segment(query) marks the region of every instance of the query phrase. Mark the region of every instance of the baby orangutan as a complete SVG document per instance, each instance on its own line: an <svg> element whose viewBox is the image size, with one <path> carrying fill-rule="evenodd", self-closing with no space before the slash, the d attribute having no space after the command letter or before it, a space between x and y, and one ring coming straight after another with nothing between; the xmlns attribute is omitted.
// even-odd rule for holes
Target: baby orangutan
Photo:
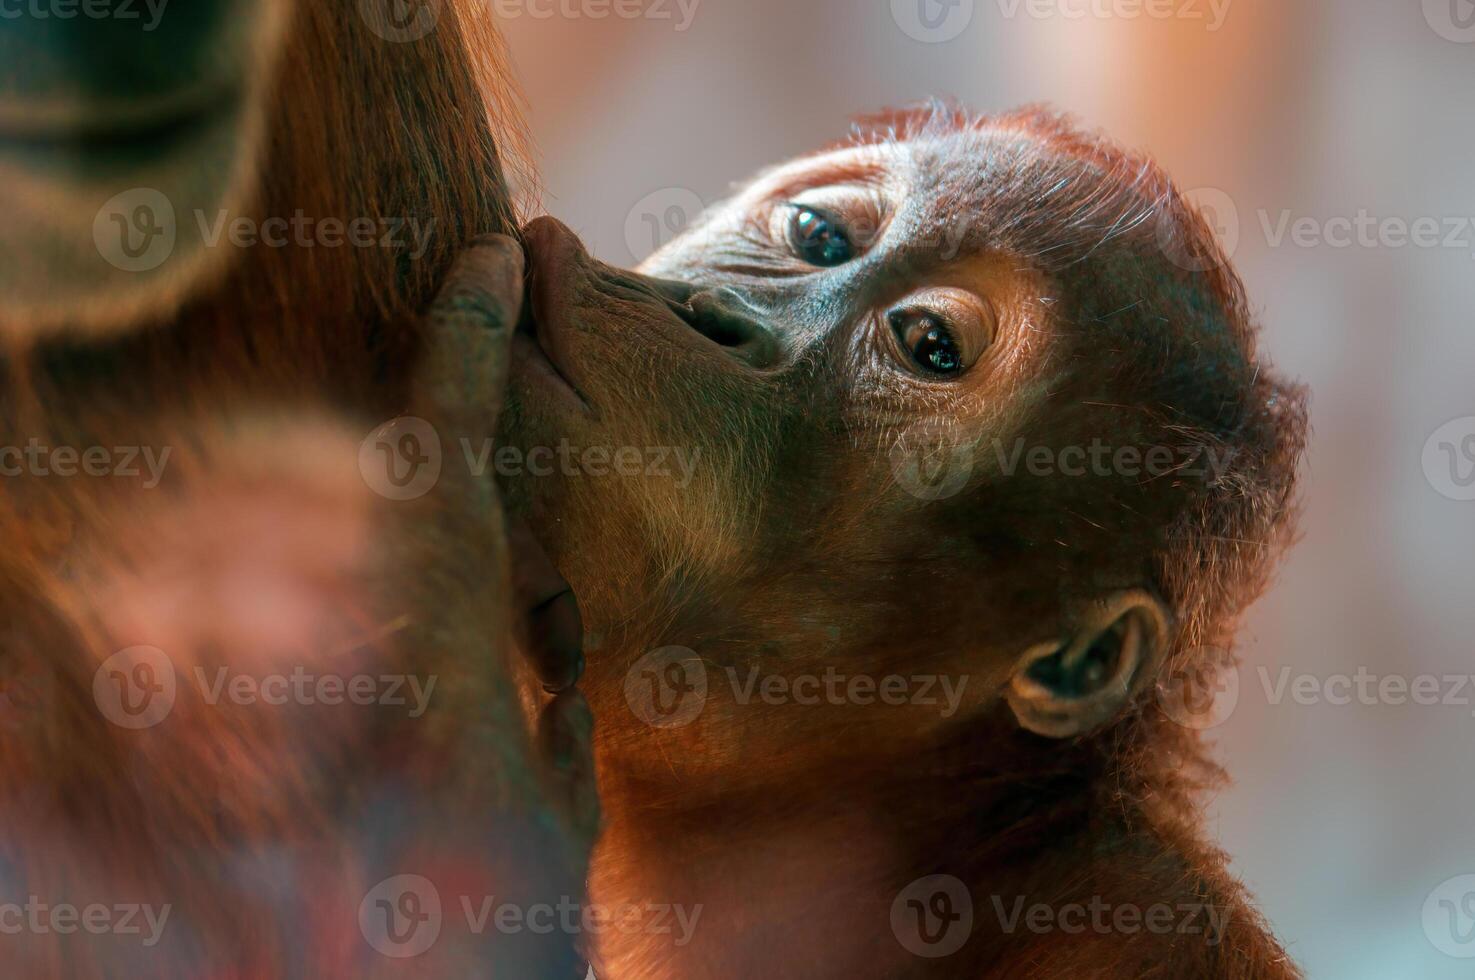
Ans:
<svg viewBox="0 0 1475 980"><path fill-rule="evenodd" d="M558 446L565 462L502 478L508 509L530 521L577 596L591 641L583 686L598 721L596 747L605 829L594 856L590 899L601 908L641 911L589 939L600 980L723 977L1294 977L1297 973L1200 827L1193 794L1219 776L1172 697L1172 680L1211 668L1288 538L1305 423L1304 396L1260 360L1241 287L1206 224L1155 165L1039 110L983 119L933 106L865 121L853 140L765 172L630 274L592 260L565 226L544 218L525 228L531 295L514 343L501 439L529 455Z"/></svg>

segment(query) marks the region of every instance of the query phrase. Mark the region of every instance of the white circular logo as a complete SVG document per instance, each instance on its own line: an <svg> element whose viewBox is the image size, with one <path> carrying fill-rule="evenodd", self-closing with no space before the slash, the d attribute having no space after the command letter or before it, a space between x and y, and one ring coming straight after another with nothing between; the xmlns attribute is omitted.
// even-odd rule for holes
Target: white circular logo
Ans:
<svg viewBox="0 0 1475 980"><path fill-rule="evenodd" d="M695 720L704 708L708 686L705 666L693 650L680 646L667 646L649 652L634 664L627 673L624 686L626 699L633 713L647 724L657 728L676 728L685 726Z"/></svg>
<svg viewBox="0 0 1475 980"><path fill-rule="evenodd" d="M418 417L404 416L389 421L378 427L361 443L358 456L360 472L367 485L375 492L391 500L402 501L419 498L430 491L438 482L442 464L442 448L437 432L429 422Z"/></svg>
<svg viewBox="0 0 1475 980"><path fill-rule="evenodd" d="M900 892L893 902L890 915L892 931L902 947L921 958L938 958L948 956L960 950L971 934L973 915L971 896L965 884L955 876L940 874L917 879Z"/></svg>
<svg viewBox="0 0 1475 980"><path fill-rule="evenodd" d="M664 188L645 195L628 213L624 227L625 241L633 259L638 262L679 236L694 224L705 209L705 205L696 193L686 188Z"/></svg>
<svg viewBox="0 0 1475 980"><path fill-rule="evenodd" d="M961 35L973 20L975 0L891 0L891 10L894 21L910 38L926 43L939 43L949 41Z"/></svg>
<svg viewBox="0 0 1475 980"><path fill-rule="evenodd" d="M172 711L177 693L177 678L172 660L158 647L139 645L122 649L106 659L95 672L93 683L94 700L102 714L111 722L125 729L142 729L154 726L165 719Z"/></svg>
<svg viewBox="0 0 1475 980"><path fill-rule="evenodd" d="M1422 921L1425 934L1435 948L1446 955L1456 958L1475 958L1475 874L1464 874L1447 879L1430 892L1423 905Z"/></svg>
<svg viewBox="0 0 1475 980"><path fill-rule="evenodd" d="M1451 420L1436 430L1425 443L1422 456L1424 473L1431 486L1442 495L1456 501L1475 501L1475 415Z"/></svg>
<svg viewBox="0 0 1475 980"><path fill-rule="evenodd" d="M1203 187L1183 192L1184 200L1201 213L1216 237L1224 260L1232 259L1240 242L1241 227L1238 209L1233 200L1226 192L1214 187ZM1160 211L1156 229L1156 237L1159 248L1171 263L1189 272L1204 272L1221 264L1214 256L1190 253L1181 231L1164 211Z"/></svg>
<svg viewBox="0 0 1475 980"><path fill-rule="evenodd" d="M402 874L385 879L368 892L360 904L358 918L362 935L373 948L384 956L395 958L408 958L420 955L430 948L439 936L442 923L441 899L433 882L420 875Z"/></svg>
<svg viewBox="0 0 1475 980"><path fill-rule="evenodd" d="M1425 17L1430 26L1439 36L1447 40L1460 43L1475 43L1475 0L1423 0L1423 9Z"/></svg>
<svg viewBox="0 0 1475 980"><path fill-rule="evenodd" d="M373 32L382 38L391 42L400 43L418 40L433 30L439 18L442 0L358 0L360 14Z"/></svg>
<svg viewBox="0 0 1475 980"><path fill-rule="evenodd" d="M1214 648L1203 648L1190 652L1185 659L1185 665L1174 670L1159 681L1156 688L1157 700L1163 711L1180 726L1200 731L1215 728L1227 721L1237 706L1240 694L1240 676L1230 651Z"/></svg>
<svg viewBox="0 0 1475 980"><path fill-rule="evenodd" d="M954 496L965 488L974 469L974 441L965 427L947 420L926 420L906 428L888 450L892 471L897 483L913 496L925 500L938 500Z"/></svg>
<svg viewBox="0 0 1475 980"><path fill-rule="evenodd" d="M121 270L134 273L154 270L170 257L175 246L177 230L175 213L171 200L160 191L146 187L137 187L119 193L104 203L95 216L93 226L94 243L99 253L108 263Z"/></svg>

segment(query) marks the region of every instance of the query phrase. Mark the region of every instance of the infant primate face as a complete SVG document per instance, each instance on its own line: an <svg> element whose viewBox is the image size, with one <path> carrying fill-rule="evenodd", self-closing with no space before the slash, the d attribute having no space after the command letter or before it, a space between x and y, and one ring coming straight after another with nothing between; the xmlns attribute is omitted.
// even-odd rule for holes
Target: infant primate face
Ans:
<svg viewBox="0 0 1475 980"><path fill-rule="evenodd" d="M585 488L597 508L630 507L631 527L665 542L687 572L728 573L763 557L765 544L789 549L847 513L871 522L921 509L932 488L897 486L890 450L897 435L926 421L951 431L1009 411L998 391L1021 380L1021 354L1041 346L1037 334L1047 315L1045 288L1036 270L1013 256L970 247L967 217L938 195L929 160L909 143L847 148L797 160L767 173L648 260L634 276L593 262L566 228L544 218L526 229L534 279L530 319L514 354L513 408L530 445L609 447L611 477L590 479L571 450L548 477L520 481L533 499L563 508ZM783 512L766 508L779 495Z"/></svg>
<svg viewBox="0 0 1475 980"><path fill-rule="evenodd" d="M1035 672L1068 699L1107 681L1130 693L1143 666L1161 655L1171 612L1153 593L1149 558L1192 491L1158 493L1142 473L1100 463L1123 445L1142 453L1167 384L1184 386L1173 345L1181 342L1215 384L1196 385L1170 412L1181 425L1229 424L1222 384L1236 396L1247 365L1236 311L1221 303L1212 246L1155 169L1065 130L1038 131L1026 117L989 124L932 123L915 132L826 150L767 171L629 274L590 259L568 229L547 218L528 226L532 313L516 341L505 438L527 455L506 489L514 507L527 508L576 592L592 632L611 638L611 653L588 656L594 697L650 647L678 643L718 668L760 660L800 672L841 662L874 675L925 658L933 671L969 674L957 711L1015 694L1023 663L1071 647L1078 633L1109 632L1116 646ZM1101 721L1099 704L1076 721L1088 727Z"/></svg>
<svg viewBox="0 0 1475 980"><path fill-rule="evenodd" d="M706 287L691 302L699 314L711 310L706 335L738 352L756 369L782 368L823 355L828 367L847 373L852 395L884 398L912 419L940 399L954 401L987 385L1018 334L1040 319L1043 284L1029 265L970 239L972 216L948 193L938 193L947 177L935 152L909 142L842 149L800 159L768 172L640 266L644 274Z"/></svg>

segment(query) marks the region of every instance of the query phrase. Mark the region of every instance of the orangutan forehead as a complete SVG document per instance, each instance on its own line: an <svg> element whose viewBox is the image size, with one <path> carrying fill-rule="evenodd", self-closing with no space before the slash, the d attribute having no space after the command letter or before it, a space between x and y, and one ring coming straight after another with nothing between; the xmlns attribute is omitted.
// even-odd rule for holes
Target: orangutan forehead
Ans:
<svg viewBox="0 0 1475 980"><path fill-rule="evenodd" d="M863 146L824 150L794 158L784 163L760 172L750 185L749 192L763 196L788 195L807 189L849 183L872 186L885 185L902 178L906 159L904 147L893 146Z"/></svg>
<svg viewBox="0 0 1475 980"><path fill-rule="evenodd" d="M812 182L816 180L880 180L930 176L961 187L976 186L978 178L1028 167L1043 171L1090 171L1099 160L1024 129L1007 126L990 126L940 133L920 134L910 138L830 146L802 155L760 173L756 183Z"/></svg>

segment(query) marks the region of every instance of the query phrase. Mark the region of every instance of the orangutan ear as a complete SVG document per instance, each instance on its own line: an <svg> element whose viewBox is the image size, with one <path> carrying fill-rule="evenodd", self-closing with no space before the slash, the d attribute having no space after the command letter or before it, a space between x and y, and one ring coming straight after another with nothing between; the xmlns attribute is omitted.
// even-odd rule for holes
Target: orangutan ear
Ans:
<svg viewBox="0 0 1475 980"><path fill-rule="evenodd" d="M1060 739L1088 733L1116 716L1142 687L1152 682L1165 656L1169 632L1169 613L1160 601L1143 590L1127 590L1090 604L1078 621L1072 635L1033 647L1020 656L1005 695L1021 726L1034 733Z"/></svg>

